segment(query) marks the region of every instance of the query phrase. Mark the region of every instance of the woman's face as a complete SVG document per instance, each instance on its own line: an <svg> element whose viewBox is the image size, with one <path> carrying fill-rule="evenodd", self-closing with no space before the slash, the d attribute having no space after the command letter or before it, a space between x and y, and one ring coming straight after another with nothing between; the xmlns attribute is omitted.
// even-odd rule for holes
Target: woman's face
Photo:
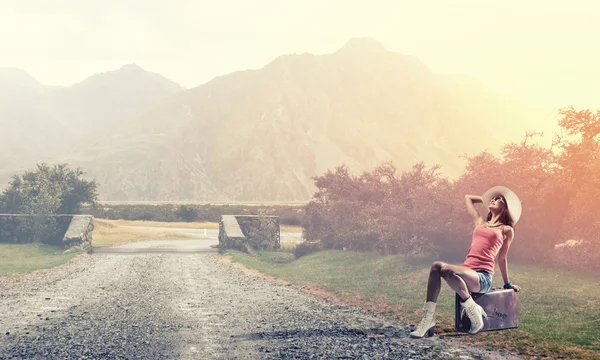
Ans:
<svg viewBox="0 0 600 360"><path fill-rule="evenodd" d="M506 203L505 199L501 196L494 196L489 202L488 206L489 210L494 212L499 213L506 207Z"/></svg>

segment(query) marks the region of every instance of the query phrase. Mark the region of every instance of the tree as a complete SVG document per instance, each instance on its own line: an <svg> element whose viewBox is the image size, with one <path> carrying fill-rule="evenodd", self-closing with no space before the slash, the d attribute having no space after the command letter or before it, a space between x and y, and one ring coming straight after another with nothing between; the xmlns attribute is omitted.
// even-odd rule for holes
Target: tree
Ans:
<svg viewBox="0 0 600 360"><path fill-rule="evenodd" d="M351 175L346 167L340 166L333 171L327 171L323 176L314 178L318 191L306 208L306 221L304 235L307 240L319 240L324 249L345 249L359 251L378 251L384 253L430 254L434 252L435 243L439 243L444 233L451 207L449 202L451 189L449 181L439 176L437 165L428 170L423 163L418 163L409 171L403 171L399 178L396 174L396 169L390 162L385 162L370 172L364 172L359 176Z"/></svg>
<svg viewBox="0 0 600 360"><path fill-rule="evenodd" d="M57 197L60 205L52 212L58 214L71 214L77 211L81 205L86 203L95 204L97 200L97 184L95 180L90 181L83 178L85 174L79 169L71 170L67 164L59 164L52 166L42 163L37 165L36 171L28 171L21 175L13 175L9 186L0 197L0 210L7 213L23 214L30 210L33 203L47 196L52 198ZM40 211L45 211L49 208L39 207Z"/></svg>
<svg viewBox="0 0 600 360"><path fill-rule="evenodd" d="M596 237L600 228L600 222L594 220L600 208L597 198L600 185L600 109L594 113L589 110L583 110L577 111L570 106L559 111L563 117L558 123L569 138L561 140L558 145L562 151L558 159L558 163L566 177L570 180L569 202L568 204L569 214L565 224L565 236Z"/></svg>
<svg viewBox="0 0 600 360"><path fill-rule="evenodd" d="M23 195L21 203L21 214L28 215L20 221L21 232L29 234L30 242L40 242L47 236L56 232L56 219L52 216L60 206L60 199L61 191L58 183L51 182L47 176L38 176L32 179L28 178L20 183L20 189Z"/></svg>
<svg viewBox="0 0 600 360"><path fill-rule="evenodd" d="M38 165L36 171L28 171L21 175L14 175L8 187L0 196L0 211L5 213L29 215L20 220L20 227L23 233L27 235L29 241L39 242L56 231L56 214L69 214L74 212L84 203L90 203L95 204L97 200L97 184L94 180L90 181L81 178L85 174L78 169L72 170L65 164L51 166L43 163Z"/></svg>

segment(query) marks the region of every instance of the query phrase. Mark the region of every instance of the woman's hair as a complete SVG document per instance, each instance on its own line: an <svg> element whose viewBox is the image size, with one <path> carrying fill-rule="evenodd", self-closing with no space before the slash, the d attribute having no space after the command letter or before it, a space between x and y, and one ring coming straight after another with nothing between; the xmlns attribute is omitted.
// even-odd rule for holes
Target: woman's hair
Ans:
<svg viewBox="0 0 600 360"><path fill-rule="evenodd" d="M503 212L499 219L504 225L508 225L512 227L514 227L514 221L507 210L508 206L504 197L502 196L500 197L503 199L504 207ZM486 222L491 220L493 215L491 211L490 211L487 216Z"/></svg>

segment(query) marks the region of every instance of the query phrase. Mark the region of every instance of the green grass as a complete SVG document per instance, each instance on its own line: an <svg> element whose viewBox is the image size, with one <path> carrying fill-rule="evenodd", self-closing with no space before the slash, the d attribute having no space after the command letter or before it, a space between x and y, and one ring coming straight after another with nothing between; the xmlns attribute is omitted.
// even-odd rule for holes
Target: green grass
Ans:
<svg viewBox="0 0 600 360"><path fill-rule="evenodd" d="M600 359L600 305L600 276L596 274L583 274L530 266L519 266L511 264L509 268L512 282L523 287L519 297L519 328L500 331L481 333L475 336L460 336L464 341L478 343L493 347L519 351L521 355L554 358ZM401 256L383 256L372 254L337 251L325 251L305 256L297 260L276 261L264 253L254 257L240 252L230 251L227 255L248 267L300 286L333 296L340 302L370 309L374 311L398 314L405 323L416 323L420 318L421 308L424 301L427 277L431 261L414 261ZM454 293L444 282L436 311L436 320L441 331L450 336L457 334L454 330ZM500 288L503 284L501 274L497 269L493 285Z"/></svg>
<svg viewBox="0 0 600 360"><path fill-rule="evenodd" d="M257 254L259 259L263 260L264 262L273 263L288 263L296 259L295 258L294 254L285 252L275 252L263 251L259 251Z"/></svg>
<svg viewBox="0 0 600 360"><path fill-rule="evenodd" d="M64 263L81 252L75 252L68 254L63 254L63 249L55 247L38 244L0 244L0 276L5 276L20 273L28 273L37 270L55 267Z"/></svg>

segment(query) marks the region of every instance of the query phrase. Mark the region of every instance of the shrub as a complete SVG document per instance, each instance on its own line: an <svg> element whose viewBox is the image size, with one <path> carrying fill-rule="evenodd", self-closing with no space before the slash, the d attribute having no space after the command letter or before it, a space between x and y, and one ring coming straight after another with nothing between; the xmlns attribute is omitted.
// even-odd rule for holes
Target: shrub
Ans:
<svg viewBox="0 0 600 360"><path fill-rule="evenodd" d="M175 213L177 217L185 222L194 222L199 220L198 212L197 209L185 205L181 205Z"/></svg>
<svg viewBox="0 0 600 360"><path fill-rule="evenodd" d="M319 251L323 249L323 245L318 242L310 241L307 241L297 244L294 250L294 254L295 258L299 258L306 255Z"/></svg>
<svg viewBox="0 0 600 360"><path fill-rule="evenodd" d="M600 272L600 241L586 240L582 239L576 240L572 239L556 246L550 256L551 261L557 266L589 272L589 271Z"/></svg>
<svg viewBox="0 0 600 360"><path fill-rule="evenodd" d="M295 242L282 242L279 250L281 252L285 252L294 254L297 246L297 243Z"/></svg>

